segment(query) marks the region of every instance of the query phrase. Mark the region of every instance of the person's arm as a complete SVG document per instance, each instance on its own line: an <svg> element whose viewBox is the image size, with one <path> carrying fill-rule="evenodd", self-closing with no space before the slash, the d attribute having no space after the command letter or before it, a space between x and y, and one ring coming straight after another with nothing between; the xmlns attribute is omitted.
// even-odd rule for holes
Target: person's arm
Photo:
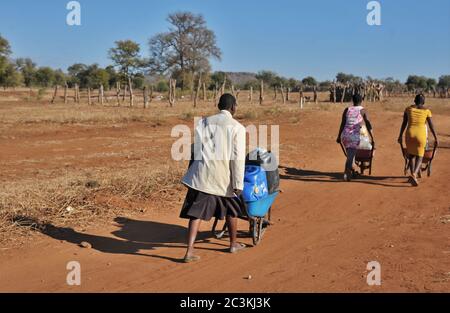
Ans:
<svg viewBox="0 0 450 313"><path fill-rule="evenodd" d="M348 108L346 108L343 113L340 127L336 141L337 143L341 143L341 135L345 126L346 122L346 119Z"/></svg>
<svg viewBox="0 0 450 313"><path fill-rule="evenodd" d="M437 136L431 116L429 117L427 117L427 121L430 129L434 137L435 141L435 145L438 146L438 140Z"/></svg>
<svg viewBox="0 0 450 313"><path fill-rule="evenodd" d="M402 144L402 139L404 131L408 123L408 117L406 112L405 110L403 117L403 121L400 129L400 133L398 139L398 143Z"/></svg>
<svg viewBox="0 0 450 313"><path fill-rule="evenodd" d="M240 194L244 188L245 159L246 139L246 131L243 126L239 125L236 129L236 131L233 137L232 153L230 163L232 187L236 195L241 195Z"/></svg>

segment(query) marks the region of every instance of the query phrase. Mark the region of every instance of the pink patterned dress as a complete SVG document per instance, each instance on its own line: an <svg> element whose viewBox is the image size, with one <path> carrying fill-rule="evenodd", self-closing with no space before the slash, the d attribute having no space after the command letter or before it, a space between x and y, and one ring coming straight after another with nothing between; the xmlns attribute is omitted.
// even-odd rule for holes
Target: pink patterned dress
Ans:
<svg viewBox="0 0 450 313"><path fill-rule="evenodd" d="M343 131L341 136L341 140L345 148L357 149L360 143L360 132L361 126L363 122L363 118L361 114L362 106L352 106L348 108L346 118L346 123Z"/></svg>

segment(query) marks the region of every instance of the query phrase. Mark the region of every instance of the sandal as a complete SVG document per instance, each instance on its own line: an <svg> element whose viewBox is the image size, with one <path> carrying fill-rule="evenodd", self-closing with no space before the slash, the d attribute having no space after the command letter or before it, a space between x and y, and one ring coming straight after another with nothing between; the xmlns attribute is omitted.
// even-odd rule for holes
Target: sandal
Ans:
<svg viewBox="0 0 450 313"><path fill-rule="evenodd" d="M412 175L410 176L409 177L409 182L410 182L412 186L417 187L419 184L416 178Z"/></svg>
<svg viewBox="0 0 450 313"><path fill-rule="evenodd" d="M344 173L343 180L347 182L350 182L351 181L351 177L352 175L351 171L347 170Z"/></svg>
<svg viewBox="0 0 450 313"><path fill-rule="evenodd" d="M231 247L230 249L230 253L234 253L233 254L246 248L247 246L244 244L240 244L239 247Z"/></svg>
<svg viewBox="0 0 450 313"><path fill-rule="evenodd" d="M186 256L183 260L184 263L190 263L195 262L200 260L200 256Z"/></svg>

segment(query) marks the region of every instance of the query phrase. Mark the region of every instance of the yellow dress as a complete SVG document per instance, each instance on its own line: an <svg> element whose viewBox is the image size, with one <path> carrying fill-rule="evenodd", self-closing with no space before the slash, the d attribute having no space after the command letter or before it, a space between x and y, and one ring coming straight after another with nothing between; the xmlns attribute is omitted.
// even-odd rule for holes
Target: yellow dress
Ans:
<svg viewBox="0 0 450 313"><path fill-rule="evenodd" d="M406 111L408 118L408 126L406 132L406 139L407 153L416 156L423 157L425 150L427 139L427 131L426 126L427 118L432 116L430 109L419 109L413 106L411 106L406 109Z"/></svg>

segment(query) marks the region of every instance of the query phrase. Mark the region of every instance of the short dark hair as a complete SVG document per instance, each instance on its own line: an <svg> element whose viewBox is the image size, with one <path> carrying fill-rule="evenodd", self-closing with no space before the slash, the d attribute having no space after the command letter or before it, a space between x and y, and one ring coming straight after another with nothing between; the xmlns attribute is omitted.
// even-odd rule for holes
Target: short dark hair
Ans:
<svg viewBox="0 0 450 313"><path fill-rule="evenodd" d="M221 110L231 110L234 105L235 107L236 103L236 98L232 95L228 93L224 94L220 97L218 107Z"/></svg>
<svg viewBox="0 0 450 313"><path fill-rule="evenodd" d="M352 100L354 105L358 105L362 103L363 99L363 97L359 94L355 94L352 96Z"/></svg>
<svg viewBox="0 0 450 313"><path fill-rule="evenodd" d="M425 96L421 93L422 94L417 94L414 101L416 105L424 105L425 103Z"/></svg>

